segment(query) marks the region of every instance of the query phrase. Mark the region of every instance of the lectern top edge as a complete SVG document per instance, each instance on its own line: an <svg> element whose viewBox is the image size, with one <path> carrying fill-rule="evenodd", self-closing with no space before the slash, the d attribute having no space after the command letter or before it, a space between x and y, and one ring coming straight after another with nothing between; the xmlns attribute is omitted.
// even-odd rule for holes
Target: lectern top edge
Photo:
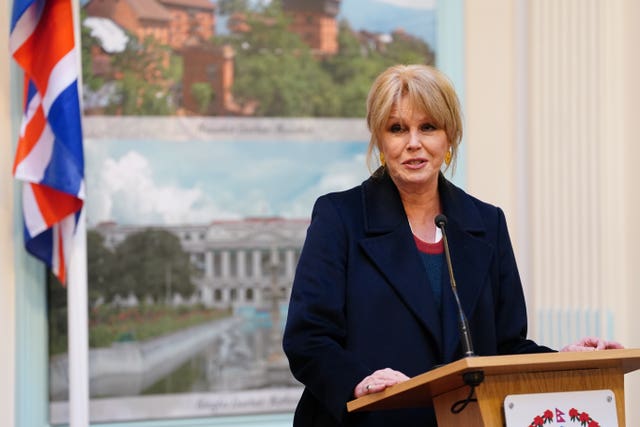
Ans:
<svg viewBox="0 0 640 427"><path fill-rule="evenodd" d="M404 382L389 388L379 393L364 396L346 403L349 412L374 409L384 402L386 404L415 399L415 395L419 394L419 401L430 405L433 397L450 390L464 386L462 374L469 371L482 370L486 376L522 372L530 372L561 371L581 369L597 369L612 368L619 369L623 374L640 369L640 349L621 349L613 350L586 352L573 352L474 357L464 358L416 376Z"/></svg>

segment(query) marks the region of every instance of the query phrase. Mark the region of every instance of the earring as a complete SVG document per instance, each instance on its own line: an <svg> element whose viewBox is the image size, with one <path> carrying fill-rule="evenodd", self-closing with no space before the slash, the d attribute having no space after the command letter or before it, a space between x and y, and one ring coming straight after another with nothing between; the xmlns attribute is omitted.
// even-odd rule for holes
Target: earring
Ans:
<svg viewBox="0 0 640 427"><path fill-rule="evenodd" d="M383 153L381 151L379 155L381 165L384 167L385 165L385 157Z"/></svg>
<svg viewBox="0 0 640 427"><path fill-rule="evenodd" d="M449 166L451 162L452 158L452 152L451 148L446 152L444 160L446 165Z"/></svg>

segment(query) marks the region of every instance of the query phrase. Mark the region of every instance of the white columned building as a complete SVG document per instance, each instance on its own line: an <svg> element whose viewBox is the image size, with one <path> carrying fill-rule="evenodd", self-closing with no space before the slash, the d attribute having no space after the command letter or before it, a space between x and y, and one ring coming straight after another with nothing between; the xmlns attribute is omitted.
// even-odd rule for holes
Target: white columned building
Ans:
<svg viewBox="0 0 640 427"><path fill-rule="evenodd" d="M196 301L212 308L236 308L247 306L258 308L269 308L275 298L283 303L288 300L298 259L304 240L309 222L307 219L287 219L270 217L228 221L217 221L207 224L194 225L142 226L119 225L114 223L106 223L98 225L95 230L102 234L108 247L113 248L121 242L129 235L149 228L164 229L174 234L179 238L183 248L189 255L192 262L198 273L193 279L197 289Z"/></svg>

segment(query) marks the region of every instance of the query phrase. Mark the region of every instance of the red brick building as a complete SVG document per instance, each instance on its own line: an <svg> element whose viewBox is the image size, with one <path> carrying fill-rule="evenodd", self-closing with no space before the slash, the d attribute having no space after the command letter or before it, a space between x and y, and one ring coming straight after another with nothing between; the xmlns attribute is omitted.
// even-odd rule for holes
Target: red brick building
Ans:
<svg viewBox="0 0 640 427"><path fill-rule="evenodd" d="M256 103L248 103L244 105L238 105L233 98L232 89L234 74L234 50L229 46L219 46L199 44L190 46L185 46L182 51L184 70L182 82L183 88L183 95L182 104L187 111L208 115L240 115L244 116L253 115L256 107ZM211 86L213 96L206 111L202 111L193 91L194 84L207 83Z"/></svg>
<svg viewBox="0 0 640 427"><path fill-rule="evenodd" d="M213 37L215 28L215 6L210 0L156 0L168 11L171 16L169 27L169 44L174 50L179 50L185 46L187 40L197 40L201 42L207 42Z"/></svg>
<svg viewBox="0 0 640 427"><path fill-rule="evenodd" d="M183 48L189 39L196 39L202 41L207 41L214 35L215 27L215 5L208 0L91 0L84 6L88 16L109 18L130 32L139 40L143 40L148 36L153 36L160 44L169 46L177 51Z"/></svg>
<svg viewBox="0 0 640 427"><path fill-rule="evenodd" d="M282 0L283 11L292 17L292 21L291 30L300 36L305 43L312 49L315 54L320 56L333 55L338 52L338 24L336 18L339 12L340 0Z"/></svg>

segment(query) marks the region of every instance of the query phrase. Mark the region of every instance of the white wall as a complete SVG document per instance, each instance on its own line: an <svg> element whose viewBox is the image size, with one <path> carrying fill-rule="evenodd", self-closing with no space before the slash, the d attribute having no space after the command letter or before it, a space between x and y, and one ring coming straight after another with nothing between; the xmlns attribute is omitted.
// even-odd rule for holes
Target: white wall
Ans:
<svg viewBox="0 0 640 427"><path fill-rule="evenodd" d="M628 347L640 347L640 335L634 314L640 294L637 284L640 273L639 218L640 200L636 184L640 181L640 169L635 163L640 153L635 135L640 91L637 79L640 69L636 45L640 35L637 24L640 15L638 2L633 0L485 0L481 2L467 1L465 5L466 35L465 77L468 157L468 190L481 198L503 207L506 213L528 300L531 335L539 341L557 348L584 335L596 335L620 341ZM634 374L627 377L627 425L640 425L637 408L639 388Z"/></svg>
<svg viewBox="0 0 640 427"><path fill-rule="evenodd" d="M637 53L637 42L640 38L640 2L629 0L625 5L622 20L622 36L624 41L622 57L622 76L624 83L624 94L622 104L624 152L616 154L624 169L624 181L629 185L623 210L625 227L620 228L618 224L611 224L611 229L628 235L625 247L619 254L626 266L626 292L618 303L626 306L626 315L625 324L629 325L624 336L626 345L640 347L640 330L637 326L638 303L640 299L640 252L640 191L638 187L640 169L637 164L640 157L640 146L637 127L640 116L640 59ZM627 408L633 408L634 414L628 414L628 426L640 425L640 371L627 376L625 385Z"/></svg>

